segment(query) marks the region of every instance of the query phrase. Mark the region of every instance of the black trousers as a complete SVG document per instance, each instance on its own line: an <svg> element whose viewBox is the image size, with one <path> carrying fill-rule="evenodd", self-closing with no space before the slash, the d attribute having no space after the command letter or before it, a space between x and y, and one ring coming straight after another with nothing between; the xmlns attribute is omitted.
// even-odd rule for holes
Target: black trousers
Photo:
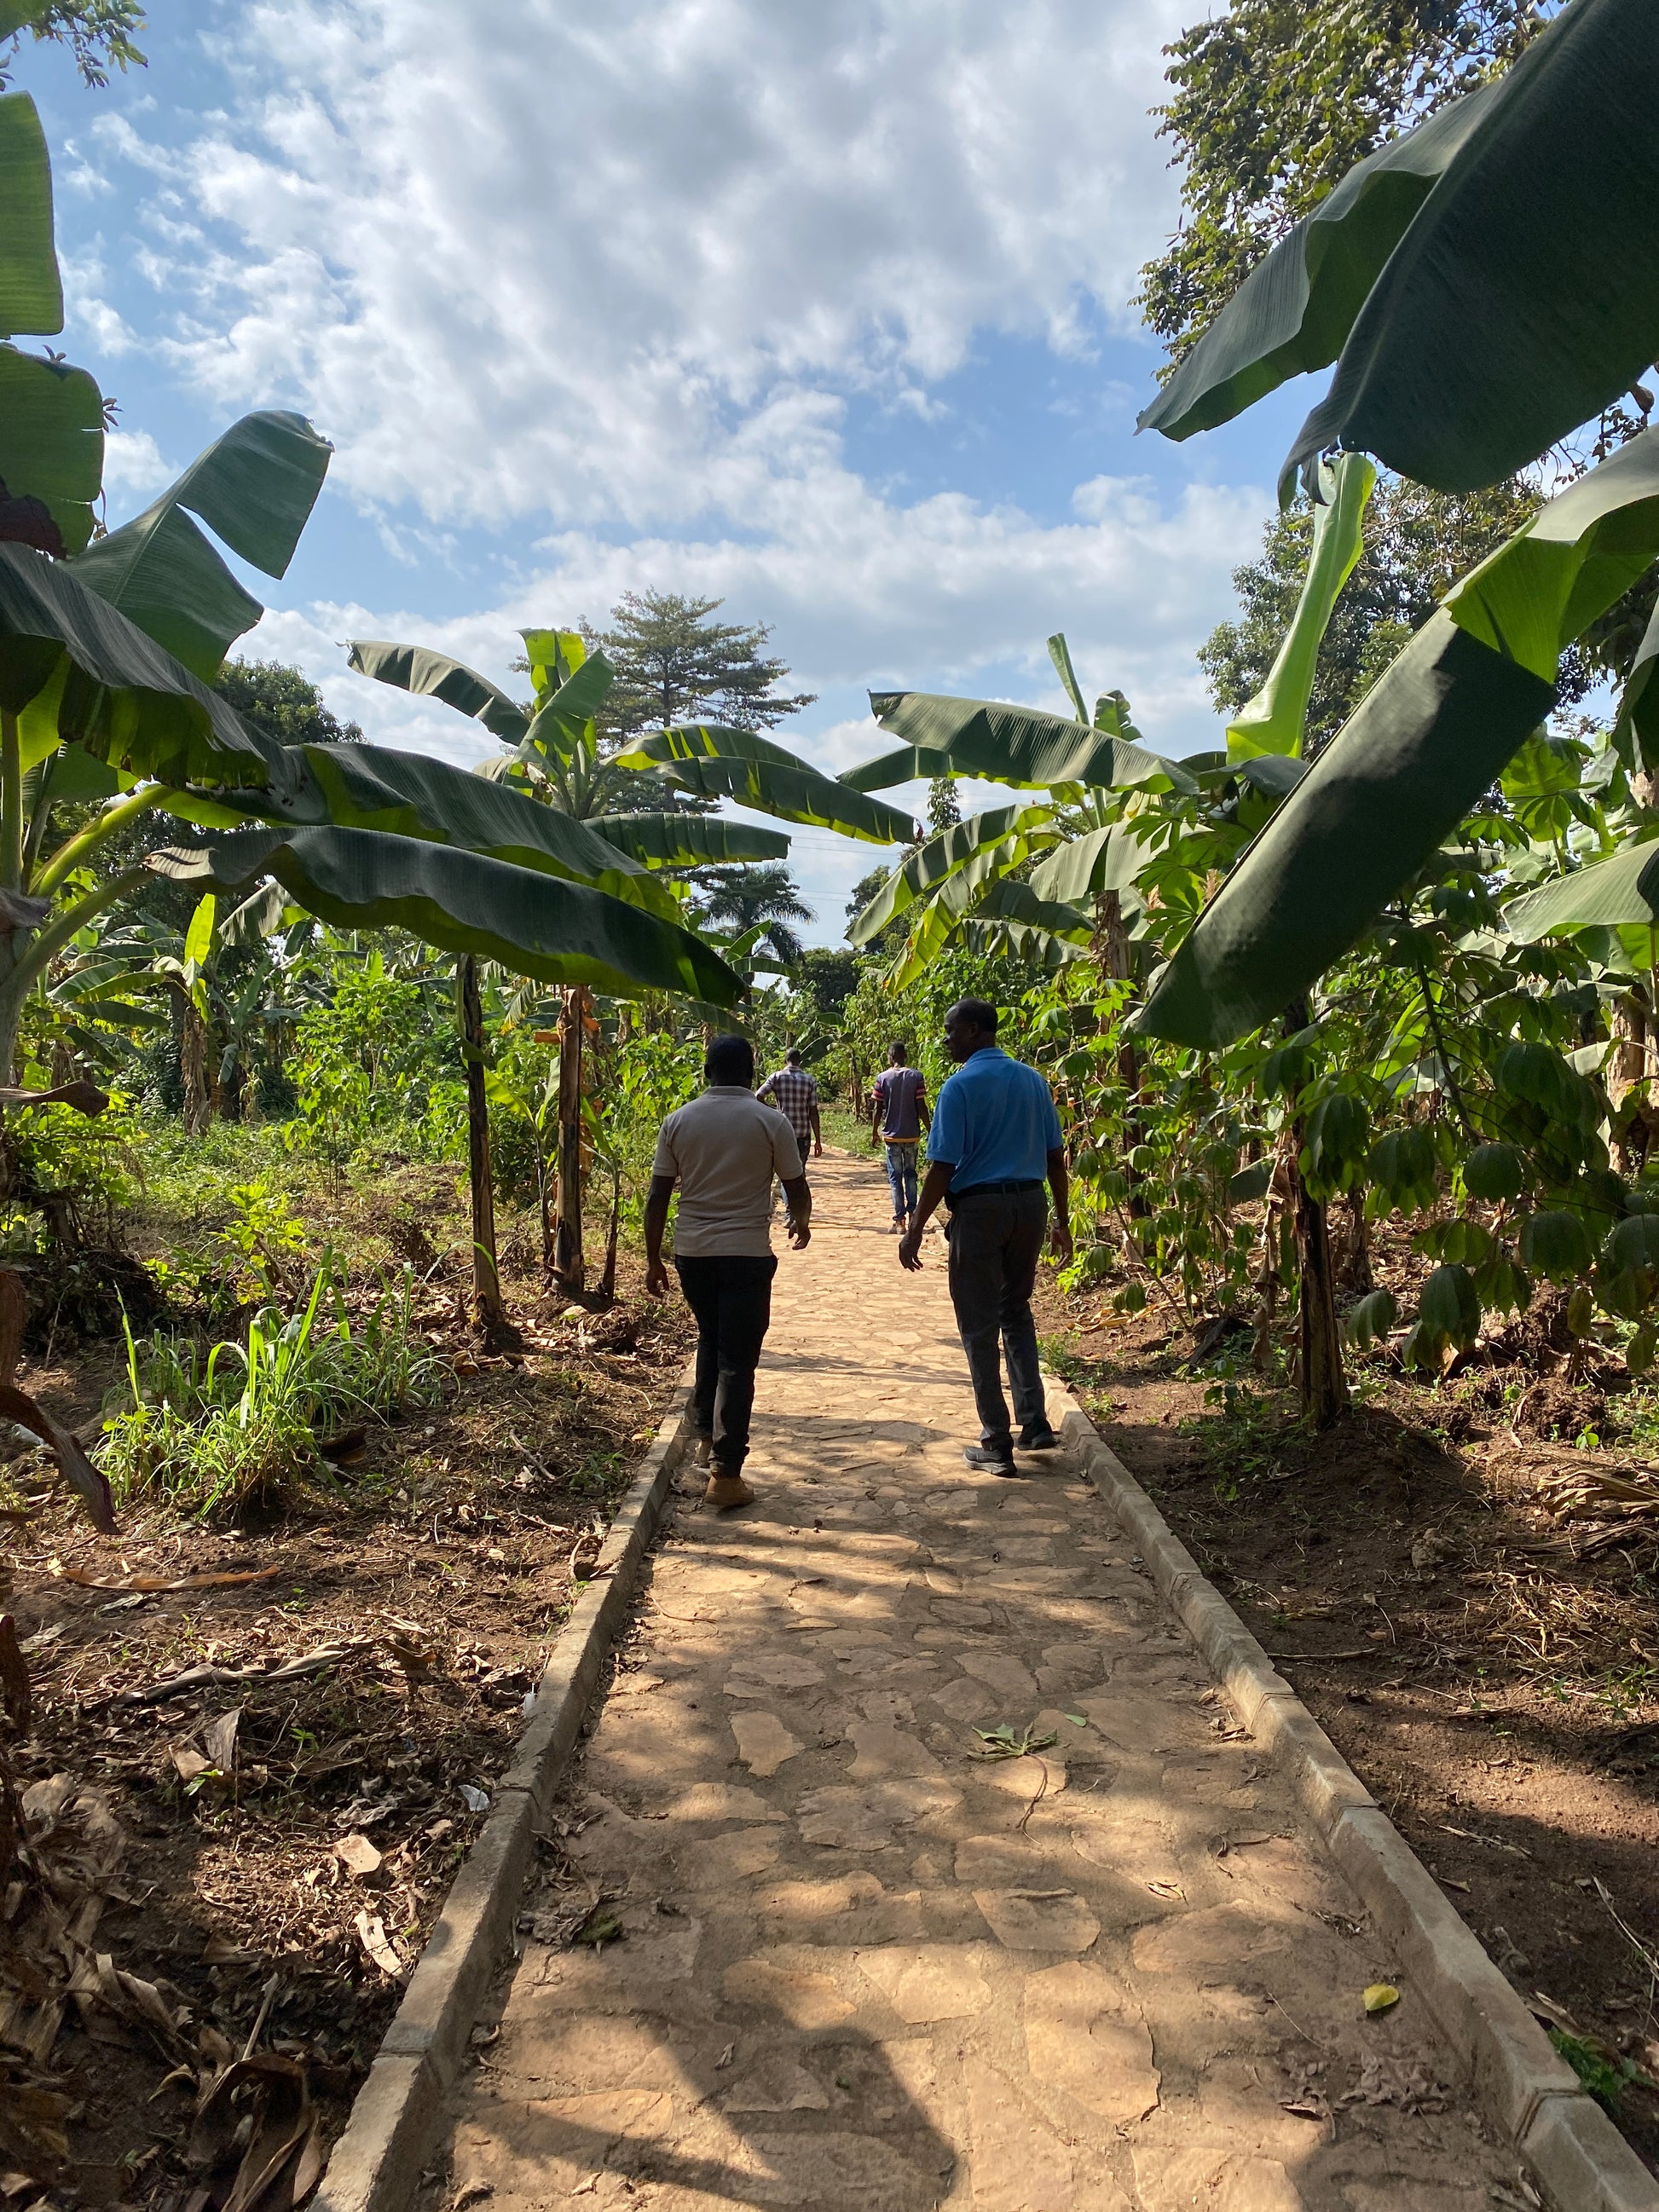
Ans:
<svg viewBox="0 0 1659 2212"><path fill-rule="evenodd" d="M756 1370L769 1321L771 1288L778 1261L774 1255L676 1258L675 1264L684 1296L698 1322L695 1419L700 1433L711 1438L713 1462L724 1473L737 1474L748 1454Z"/></svg>
<svg viewBox="0 0 1659 2212"><path fill-rule="evenodd" d="M984 1445L1006 1448L1011 1443L1011 1419L1001 1387L1000 1349L1006 1358L1021 1429L1044 1427L1048 1422L1030 1300L1048 1220L1047 1193L1040 1188L1012 1193L983 1193L965 1197L954 1206L948 1226L949 1285L961 1340L968 1358Z"/></svg>

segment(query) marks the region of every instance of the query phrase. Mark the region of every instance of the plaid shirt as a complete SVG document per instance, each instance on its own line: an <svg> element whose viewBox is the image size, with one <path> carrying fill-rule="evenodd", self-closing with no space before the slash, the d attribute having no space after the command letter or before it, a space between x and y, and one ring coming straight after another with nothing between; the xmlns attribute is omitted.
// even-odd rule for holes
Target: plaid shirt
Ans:
<svg viewBox="0 0 1659 2212"><path fill-rule="evenodd" d="M811 1115L818 1102L815 1078L805 1071L785 1067L768 1077L755 1094L763 1101L770 1095L794 1130L805 1157L811 1134Z"/></svg>

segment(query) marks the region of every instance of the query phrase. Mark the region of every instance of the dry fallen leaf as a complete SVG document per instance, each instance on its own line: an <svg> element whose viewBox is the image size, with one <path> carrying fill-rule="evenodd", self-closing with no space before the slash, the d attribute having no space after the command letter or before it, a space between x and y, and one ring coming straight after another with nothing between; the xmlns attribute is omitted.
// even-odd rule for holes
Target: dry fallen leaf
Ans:
<svg viewBox="0 0 1659 2212"><path fill-rule="evenodd" d="M1374 2014L1389 2009L1400 2002L1401 1991L1394 1985L1384 1983L1377 1983L1368 1986L1364 1992L1363 2002L1365 2012Z"/></svg>
<svg viewBox="0 0 1659 2212"><path fill-rule="evenodd" d="M383 1863L383 1855L367 1836L356 1832L342 1838L332 1846L333 1853L351 1876L360 1881L368 1879L379 1871Z"/></svg>
<svg viewBox="0 0 1659 2212"><path fill-rule="evenodd" d="M234 1766L236 1740L242 1709L237 1706L217 1717L203 1729L201 1739L210 1765L224 1776L230 1776Z"/></svg>
<svg viewBox="0 0 1659 2212"><path fill-rule="evenodd" d="M367 1955L392 1978L401 1978L404 1970L404 1961L386 1933L382 1919L378 1916L371 1916L366 1909L357 1913L355 1926Z"/></svg>

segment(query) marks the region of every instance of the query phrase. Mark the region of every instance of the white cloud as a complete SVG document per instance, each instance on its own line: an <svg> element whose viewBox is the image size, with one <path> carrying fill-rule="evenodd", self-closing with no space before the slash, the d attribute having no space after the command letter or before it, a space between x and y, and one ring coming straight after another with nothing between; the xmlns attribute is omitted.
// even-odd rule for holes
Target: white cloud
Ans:
<svg viewBox="0 0 1659 2212"><path fill-rule="evenodd" d="M238 406L300 404L337 445L331 484L371 514L379 541L343 603L273 612L244 650L297 660L374 738L473 762L492 745L449 711L346 675L338 641L365 633L428 641L505 680L520 623L603 615L624 590L655 587L726 598L738 619L768 621L802 686L825 695L789 740L835 771L885 742L856 709L859 686L902 683L1060 703L1042 641L1064 628L1085 687L1127 690L1149 742L1176 752L1207 742L1213 728L1192 649L1229 605L1228 574L1255 545L1267 493L1109 475L1079 484L1061 521L950 489L910 502L858 473L848 417L873 400L890 415L884 459L903 485L907 437L956 410L972 430L975 340L994 331L1080 356L1100 325L1128 331L1135 272L1172 223L1174 188L1146 110L1161 94L1162 52L1192 0L611 0L601 9L562 0L238 0L217 12L209 106L194 117L106 113L90 127L128 183L119 252L100 235L76 267L79 311L116 346L141 349L219 416ZM827 939L874 850L802 832L795 854ZM476 604L446 623L399 611L407 572L449 576ZM459 580L480 531L513 558L514 583L482 592ZM1039 375L1027 403L1034 451L1066 437ZM1102 371L1099 403L1126 422L1131 398Z"/></svg>
<svg viewBox="0 0 1659 2212"><path fill-rule="evenodd" d="M106 437L103 483L106 492L116 495L118 511L129 497L141 498L161 489L178 474L163 459L153 436L146 431L110 431Z"/></svg>
<svg viewBox="0 0 1659 2212"><path fill-rule="evenodd" d="M832 0L781 9L758 0L617 0L597 12L566 0L498 0L488 9L439 0L268 0L235 10L218 46L237 95L173 151L113 115L100 125L108 149L148 170L149 269L172 306L173 358L220 404L298 395L340 445L337 482L452 521L551 514L566 524L683 528L711 511L742 516L773 479L796 475L837 434L842 394L861 391L927 409L927 385L961 363L976 330L1021 332L1074 351L1100 310L1125 325L1136 266L1169 227L1171 187L1146 114L1182 0Z"/></svg>

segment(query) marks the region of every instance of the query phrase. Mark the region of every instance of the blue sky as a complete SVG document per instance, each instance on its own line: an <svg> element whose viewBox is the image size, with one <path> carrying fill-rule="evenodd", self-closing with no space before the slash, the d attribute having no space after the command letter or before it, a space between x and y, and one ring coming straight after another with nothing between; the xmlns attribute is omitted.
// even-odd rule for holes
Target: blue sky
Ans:
<svg viewBox="0 0 1659 2212"><path fill-rule="evenodd" d="M1231 607L1230 570L1256 545L1280 456L1312 395L1298 385L1232 426L1180 447L1133 433L1158 357L1127 302L1175 216L1174 185L1149 115L1182 0L822 0L808 11L745 0L153 0L148 69L89 94L52 51L25 49L15 82L35 94L53 147L70 314L61 345L121 402L110 471L110 519L132 512L239 412L264 404L301 408L337 446L329 484L287 578L249 580L271 611L243 650L299 662L373 738L471 760L484 750L458 717L346 674L340 641L353 635L416 637L505 679L520 624L602 617L628 587L719 594L732 618L765 623L816 704L781 735L831 771L884 748L863 692L899 684L1060 705L1042 641L1064 628L1086 688L1123 688L1150 742L1179 754L1215 738L1194 648ZM823 942L839 939L847 890L879 853L806 830L793 852Z"/></svg>

